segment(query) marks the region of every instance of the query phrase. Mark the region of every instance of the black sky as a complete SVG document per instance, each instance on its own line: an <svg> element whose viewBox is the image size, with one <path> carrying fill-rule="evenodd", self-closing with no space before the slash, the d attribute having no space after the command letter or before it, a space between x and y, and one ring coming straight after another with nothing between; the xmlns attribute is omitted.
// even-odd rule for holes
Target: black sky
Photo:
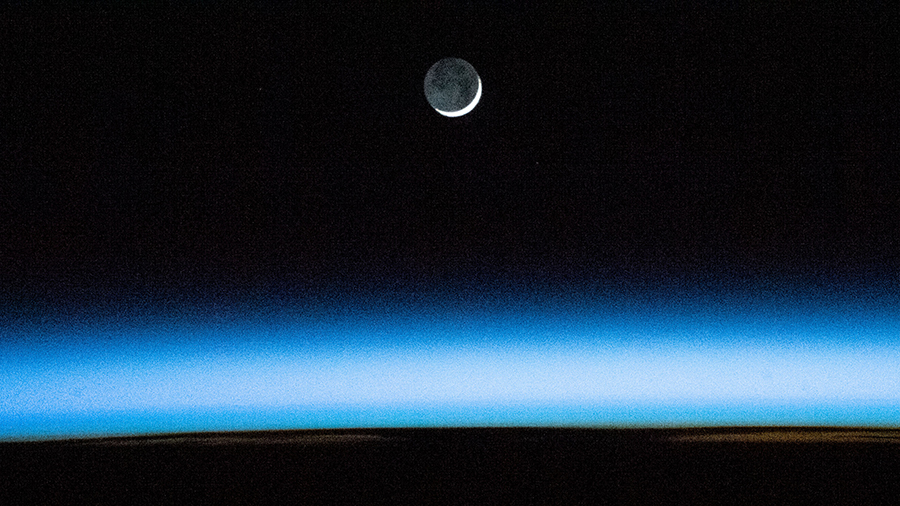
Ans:
<svg viewBox="0 0 900 506"><path fill-rule="evenodd" d="M7 293L88 299L147 289L180 293L280 289L334 281L439 284L456 277L546 276L564 283L600 277L781 275L798 272L827 280L871 274L896 278L900 248L900 92L897 5L800 11L748 2L692 8L656 2L545 8L528 3L428 2L414 6L337 5L222 10L212 7L54 9L10 8L2 18L2 179L0 183L0 280ZM471 114L454 120L436 114L425 101L421 82L432 63L446 56L465 58L479 71L485 88L481 103Z"/></svg>

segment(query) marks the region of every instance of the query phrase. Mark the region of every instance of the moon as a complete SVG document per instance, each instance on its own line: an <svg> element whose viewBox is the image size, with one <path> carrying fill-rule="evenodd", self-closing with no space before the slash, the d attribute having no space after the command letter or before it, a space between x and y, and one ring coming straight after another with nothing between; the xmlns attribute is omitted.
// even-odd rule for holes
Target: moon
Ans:
<svg viewBox="0 0 900 506"><path fill-rule="evenodd" d="M480 77L472 65L460 58L444 58L433 65L426 74L424 84L425 95L428 102L435 111L445 116L452 117L457 117L470 113L479 102L482 94L482 85Z"/></svg>

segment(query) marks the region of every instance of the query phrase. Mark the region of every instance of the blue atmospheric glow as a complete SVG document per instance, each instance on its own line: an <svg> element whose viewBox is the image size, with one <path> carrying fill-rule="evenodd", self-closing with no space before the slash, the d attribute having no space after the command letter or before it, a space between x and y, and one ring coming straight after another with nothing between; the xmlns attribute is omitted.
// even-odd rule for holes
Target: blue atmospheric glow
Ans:
<svg viewBox="0 0 900 506"><path fill-rule="evenodd" d="M826 307L754 308L717 313L712 306L683 305L624 310L573 304L541 310L532 307L516 310L349 310L326 317L283 314L266 320L234 317L193 321L178 319L121 324L98 323L20 326L5 330L0 351L0 439L11 439L183 432L188 431L368 427L523 426L660 427L724 425L793 425L900 426L900 318L876 310Z"/></svg>

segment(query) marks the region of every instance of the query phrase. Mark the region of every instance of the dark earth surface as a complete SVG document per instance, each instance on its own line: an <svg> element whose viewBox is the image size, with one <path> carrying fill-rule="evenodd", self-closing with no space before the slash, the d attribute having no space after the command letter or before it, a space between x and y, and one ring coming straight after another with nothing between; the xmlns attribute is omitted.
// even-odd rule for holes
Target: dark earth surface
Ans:
<svg viewBox="0 0 900 506"><path fill-rule="evenodd" d="M145 503L218 504L298 503L389 504L617 504L800 504L872 504L895 497L900 459L900 431L747 428L737 429L644 429L638 430L493 428L489 429L402 429L186 434L164 436L0 443L0 478L3 484L2 504L36 503L123 504Z"/></svg>

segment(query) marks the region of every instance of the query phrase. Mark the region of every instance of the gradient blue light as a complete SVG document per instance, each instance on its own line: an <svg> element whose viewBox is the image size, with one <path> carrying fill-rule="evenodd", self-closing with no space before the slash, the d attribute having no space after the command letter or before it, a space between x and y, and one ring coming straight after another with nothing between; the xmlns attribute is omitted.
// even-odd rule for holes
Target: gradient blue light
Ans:
<svg viewBox="0 0 900 506"><path fill-rule="evenodd" d="M724 425L830 425L900 427L900 325L896 316L866 308L835 313L810 306L787 311L743 307L742 311L718 312L710 305L657 305L623 311L584 304L544 308L486 308L481 311L371 308L331 316L287 314L265 320L235 316L213 319L151 321L115 325L91 322L7 328L0 360L0 439L22 439L181 432L186 431L375 427L522 426L662 427Z"/></svg>

